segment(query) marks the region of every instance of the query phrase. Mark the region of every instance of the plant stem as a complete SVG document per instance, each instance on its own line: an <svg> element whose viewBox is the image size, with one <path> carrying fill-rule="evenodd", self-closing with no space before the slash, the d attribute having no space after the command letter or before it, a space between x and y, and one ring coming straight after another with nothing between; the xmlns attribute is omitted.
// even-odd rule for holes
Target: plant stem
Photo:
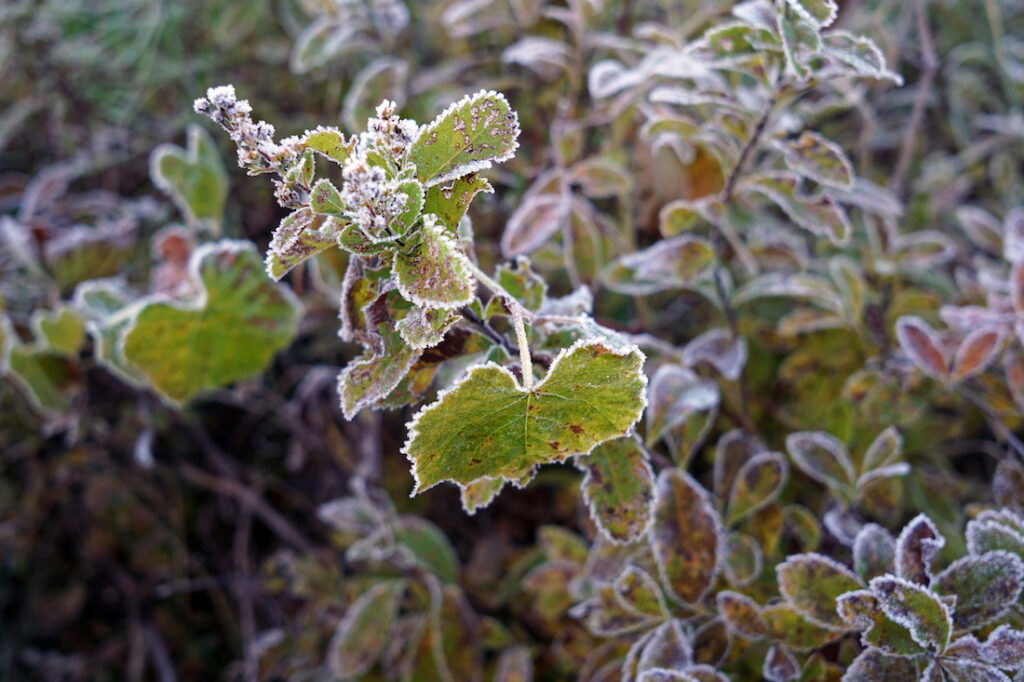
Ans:
<svg viewBox="0 0 1024 682"><path fill-rule="evenodd" d="M761 116L757 122L751 136L742 150L738 161L728 177L722 196L723 203L728 203L731 199L740 176L749 158L758 144L766 128L769 119L777 100L777 95L774 88L772 94Z"/></svg>
<svg viewBox="0 0 1024 682"><path fill-rule="evenodd" d="M470 261L469 265L472 272L479 282L489 289L496 295L501 296L505 301L512 318L519 350L523 386L528 392L533 386L532 361L528 339L526 334L524 321L533 317L531 313L527 310L503 287L484 272L475 264Z"/></svg>

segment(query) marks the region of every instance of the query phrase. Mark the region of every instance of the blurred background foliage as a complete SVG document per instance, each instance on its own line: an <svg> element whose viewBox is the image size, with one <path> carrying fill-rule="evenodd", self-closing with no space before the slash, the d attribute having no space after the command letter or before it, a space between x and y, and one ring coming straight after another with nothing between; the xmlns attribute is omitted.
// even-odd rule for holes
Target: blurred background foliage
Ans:
<svg viewBox="0 0 1024 682"><path fill-rule="evenodd" d="M727 16L734 3L722 0L250 0L7 0L0 8L0 280L5 360L0 409L0 678L49 680L332 679L326 652L339 620L370 587L408 579L407 612L440 603L444 625L436 634L450 660L448 674L424 667L368 672L364 679L501 679L532 668L535 680L610 679L629 643L596 636L569 613L581 581L595 579L601 552L571 466L545 468L527 490L506 490L491 507L466 517L454 488L441 487L411 501L403 411L366 413L347 423L338 410L334 377L358 349L337 339L337 300L344 257L326 254L288 282L306 309L293 342L260 377L215 390L179 409L122 380L93 358L96 342L74 318L55 323L83 281L114 277L134 292L161 291L164 282L180 283L190 241L221 235L265 246L282 215L269 184L246 179L223 135L213 135L228 179L220 219L199 225L151 181L150 154L161 143L185 147L193 100L210 85L231 82L283 136L327 123L357 132L382 98L398 100L403 116L426 122L451 101L483 87L502 90L519 113L523 132L517 159L489 173L497 192L479 198L472 211L479 260L493 265L515 254L506 225L544 231L530 257L559 296L584 283L598 291L595 317L610 327L682 346L721 318L700 292L676 289L640 299L601 288L600 272L612 258L659 241L659 211L673 199L696 200L722 190L724 171L704 149L687 159L643 136L641 125L658 111L640 95L594 97L593 67L612 57L633 68L658 47L677 48ZM707 482L728 431L752 426L776 450L793 430L826 430L860 454L886 426L898 426L912 473L878 495L863 514L896 531L920 510L929 514L946 537L945 559L962 555L967 518L993 503L992 482L1020 423L1022 394L998 365L955 392L916 370L891 331L901 315L916 315L939 328L941 305L997 305L986 292L1014 229L1009 216L1024 200L1024 4L1010 0L931 0L923 22L916 2L844 0L838 26L873 38L906 85L870 84L806 98L816 129L845 148L879 212L855 217L856 237L843 253L866 267L864 305L853 325L814 327L814 314L793 318L793 301L762 297L743 307L738 324L750 347L743 384L721 380L721 406L677 432L667 457ZM790 551L848 551L820 522L834 500L797 471L779 503L808 512L785 525ZM576 197L570 214L522 213L532 196L549 192L553 169L575 178L561 189ZM738 680L759 675L738 655L714 657ZM896 238L925 229L943 236L919 249ZM811 241L795 251L822 263L829 247ZM849 662L849 645L822 649L824 660ZM1003 487L998 502L1009 505L1022 487ZM185 237L174 243L167 229L183 225ZM713 650L717 641L710 626L701 641ZM43 318L60 330L43 334ZM422 625L407 615L406 631Z"/></svg>

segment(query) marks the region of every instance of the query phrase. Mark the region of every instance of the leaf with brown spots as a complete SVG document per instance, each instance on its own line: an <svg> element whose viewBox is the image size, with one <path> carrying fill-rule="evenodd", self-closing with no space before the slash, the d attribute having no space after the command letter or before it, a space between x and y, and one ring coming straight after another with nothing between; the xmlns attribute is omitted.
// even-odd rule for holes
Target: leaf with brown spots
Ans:
<svg viewBox="0 0 1024 682"><path fill-rule="evenodd" d="M626 436L600 444L585 458L577 458L577 466L586 472L581 489L592 519L604 535L614 542L633 542L646 532L652 517L651 510L654 494L654 473L648 461L647 454L633 436Z"/></svg>
<svg viewBox="0 0 1024 682"><path fill-rule="evenodd" d="M655 497L654 524L650 533L650 541L663 584L675 598L688 603L696 603L705 595L718 574L722 551L722 524L706 490L686 473L678 469L666 469L658 476Z"/></svg>

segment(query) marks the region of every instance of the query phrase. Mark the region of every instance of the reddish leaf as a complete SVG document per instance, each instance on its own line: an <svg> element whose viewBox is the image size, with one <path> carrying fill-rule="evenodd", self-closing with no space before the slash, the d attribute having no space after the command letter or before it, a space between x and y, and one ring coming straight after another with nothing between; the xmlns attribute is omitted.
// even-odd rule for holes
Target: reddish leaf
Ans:
<svg viewBox="0 0 1024 682"><path fill-rule="evenodd" d="M920 318L916 316L902 316L896 323L896 334L901 347L915 365L927 374L941 381L946 381L949 374L949 368L939 337L931 327Z"/></svg>

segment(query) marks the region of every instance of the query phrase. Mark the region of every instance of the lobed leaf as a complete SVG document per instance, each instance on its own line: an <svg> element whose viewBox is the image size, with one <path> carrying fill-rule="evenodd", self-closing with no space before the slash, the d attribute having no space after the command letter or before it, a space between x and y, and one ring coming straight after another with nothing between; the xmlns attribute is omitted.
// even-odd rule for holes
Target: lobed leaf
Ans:
<svg viewBox="0 0 1024 682"><path fill-rule="evenodd" d="M150 175L154 184L169 196L190 225L206 227L216 233L220 232L224 207L228 190L228 176L213 138L203 127L191 123L187 129L187 145L184 149L172 144L162 144L153 149L150 156Z"/></svg>
<svg viewBox="0 0 1024 682"><path fill-rule="evenodd" d="M945 538L940 535L934 523L925 514L920 514L904 527L897 540L895 562L897 576L920 585L928 585L931 580L931 562L937 553L945 544Z"/></svg>
<svg viewBox="0 0 1024 682"><path fill-rule="evenodd" d="M853 661L842 678L842 682L878 682L884 680L892 682L912 682L919 679L917 669L913 661L907 658L887 655L875 648L867 648Z"/></svg>
<svg viewBox="0 0 1024 682"><path fill-rule="evenodd" d="M894 656L914 656L923 653L924 649L915 641L906 627L893 621L883 612L878 597L869 590L856 590L841 595L837 602L837 612L844 621L862 630L861 642L866 647L877 649Z"/></svg>
<svg viewBox="0 0 1024 682"><path fill-rule="evenodd" d="M645 357L637 348L611 349L599 341L581 340L558 355L545 378L531 390L524 390L509 371L493 362L471 368L467 375L414 417L403 451L413 464L415 495L447 479L464 485L484 477L523 483L539 464L561 461L573 455L588 453L594 446L627 432L640 416L645 405L643 393L646 381L641 369Z"/></svg>
<svg viewBox="0 0 1024 682"><path fill-rule="evenodd" d="M156 298L138 303L132 324L121 332L120 347L124 361L168 402L178 404L186 402L203 391L256 375L266 367L275 353L287 346L295 335L302 307L292 292L267 280L253 245L247 241L222 241L205 245L193 252L189 262L189 273L198 296L186 302Z"/></svg>

